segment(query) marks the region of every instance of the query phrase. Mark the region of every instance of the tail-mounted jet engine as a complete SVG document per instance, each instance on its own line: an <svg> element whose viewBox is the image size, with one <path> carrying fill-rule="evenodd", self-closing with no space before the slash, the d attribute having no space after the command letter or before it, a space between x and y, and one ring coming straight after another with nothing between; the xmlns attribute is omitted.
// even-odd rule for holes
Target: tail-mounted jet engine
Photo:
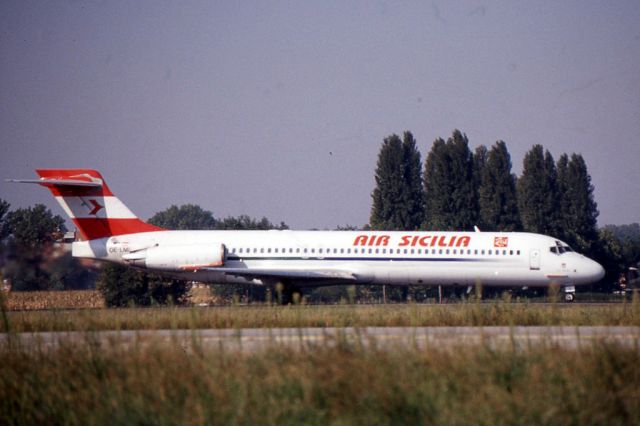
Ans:
<svg viewBox="0 0 640 426"><path fill-rule="evenodd" d="M123 255L122 258L128 263L133 266L144 267L151 269L166 271L194 271L205 268L224 266L226 250L224 244L198 244L196 245L159 245Z"/></svg>

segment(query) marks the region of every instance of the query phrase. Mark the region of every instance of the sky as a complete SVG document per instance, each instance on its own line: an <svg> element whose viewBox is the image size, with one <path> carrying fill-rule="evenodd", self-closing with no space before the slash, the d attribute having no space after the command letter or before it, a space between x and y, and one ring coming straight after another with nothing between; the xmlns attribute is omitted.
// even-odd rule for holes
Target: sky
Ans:
<svg viewBox="0 0 640 426"><path fill-rule="evenodd" d="M582 153L591 175L600 212L599 225L640 222L640 142L640 1L436 1L432 2L336 1L309 2L233 1L4 1L0 5L0 197L16 208L43 203L62 216L64 212L44 188L6 183L4 178L34 178L36 168L96 168L102 173L113 192L142 219L175 204L196 203L219 218L244 214L284 222L294 229L332 229L339 225L362 225L368 222L377 156L384 137L407 130L413 132L424 160L434 140L459 129L468 135L471 149L504 139L511 155L514 173L521 174L523 156L535 144L541 144L557 158L564 153Z"/></svg>

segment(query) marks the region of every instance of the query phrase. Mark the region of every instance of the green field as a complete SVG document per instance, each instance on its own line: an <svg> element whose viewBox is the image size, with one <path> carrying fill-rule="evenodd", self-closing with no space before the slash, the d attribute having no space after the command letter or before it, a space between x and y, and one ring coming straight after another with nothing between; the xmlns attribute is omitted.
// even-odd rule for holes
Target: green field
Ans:
<svg viewBox="0 0 640 426"><path fill-rule="evenodd" d="M3 311L3 332L86 330L85 338L53 347L42 344L20 344L20 339L8 338L0 348L0 418L3 424L314 424L453 424L640 424L640 352L632 347L598 341L572 349L548 343L518 349L508 345L499 349L484 344L422 349L408 344L379 350L375 344L364 347L348 340L293 349L276 345L251 353L205 347L195 338L186 345L154 338L142 345L125 344L116 338L100 345L92 331L99 330L274 327L564 325L640 325L640 303L602 305L522 304L497 302L444 305L416 305L259 306L255 307L114 309L12 312Z"/></svg>
<svg viewBox="0 0 640 426"><path fill-rule="evenodd" d="M301 327L432 326L465 326L558 325L640 325L640 302L600 305L542 304L529 304L492 302L488 303L463 303L447 305L364 305L304 306L241 306L202 308L143 308L4 312L2 331L10 330L14 332L35 331L161 329Z"/></svg>
<svg viewBox="0 0 640 426"><path fill-rule="evenodd" d="M289 424L293 425L354 424L447 424L456 425L479 424L639 424L640 417L640 356L637 350L599 343L573 350L550 346L536 346L524 351L511 349L496 350L483 346L447 351L437 349L421 350L410 347L399 347L394 350L366 349L346 343L295 350L278 347L252 354L203 349L195 341L188 348L168 342L129 347L112 342L110 348L98 348L88 333L85 343L63 345L57 349L16 345L0 348L0 416L4 424L167 424Z"/></svg>

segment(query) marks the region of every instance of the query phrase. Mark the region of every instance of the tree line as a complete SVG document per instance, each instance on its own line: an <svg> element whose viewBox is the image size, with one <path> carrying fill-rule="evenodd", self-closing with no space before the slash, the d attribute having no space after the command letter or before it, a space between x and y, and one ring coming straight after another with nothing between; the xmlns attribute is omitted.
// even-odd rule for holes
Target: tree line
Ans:
<svg viewBox="0 0 640 426"><path fill-rule="evenodd" d="M504 141L497 141L491 148L481 145L471 153L467 136L456 129L447 140L439 138L434 141L423 165L415 140L411 132L405 132L402 138L395 134L385 138L379 153L375 176L376 186L373 191L370 227L376 230L473 230L475 226L487 231L525 231L555 236L575 245L583 252L590 252L597 239L597 205L593 197L593 188L584 158L580 154L562 155L556 163L551 154L540 145L536 145L524 156L522 176L518 177L512 172L511 158Z"/></svg>

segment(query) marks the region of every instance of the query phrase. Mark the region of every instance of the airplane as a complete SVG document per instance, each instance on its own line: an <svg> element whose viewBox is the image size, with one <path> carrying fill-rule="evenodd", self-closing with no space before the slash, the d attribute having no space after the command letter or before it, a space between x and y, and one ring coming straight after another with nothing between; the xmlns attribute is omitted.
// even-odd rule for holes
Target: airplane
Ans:
<svg viewBox="0 0 640 426"><path fill-rule="evenodd" d="M39 179L8 180L12 182L39 184L49 189L81 234L81 238L72 243L72 256L118 263L151 271L173 278L197 282L265 285L278 287L284 301L292 301L295 293L304 287L344 284L476 286L525 287L546 287L557 285L563 289L566 301L571 302L575 297L575 286L593 283L603 278L604 270L600 264L574 251L565 243L547 235L519 232L472 232L404 231L305 231L283 230L253 231L202 231L167 230L142 221L113 194L98 171L87 169L38 169Z"/></svg>

